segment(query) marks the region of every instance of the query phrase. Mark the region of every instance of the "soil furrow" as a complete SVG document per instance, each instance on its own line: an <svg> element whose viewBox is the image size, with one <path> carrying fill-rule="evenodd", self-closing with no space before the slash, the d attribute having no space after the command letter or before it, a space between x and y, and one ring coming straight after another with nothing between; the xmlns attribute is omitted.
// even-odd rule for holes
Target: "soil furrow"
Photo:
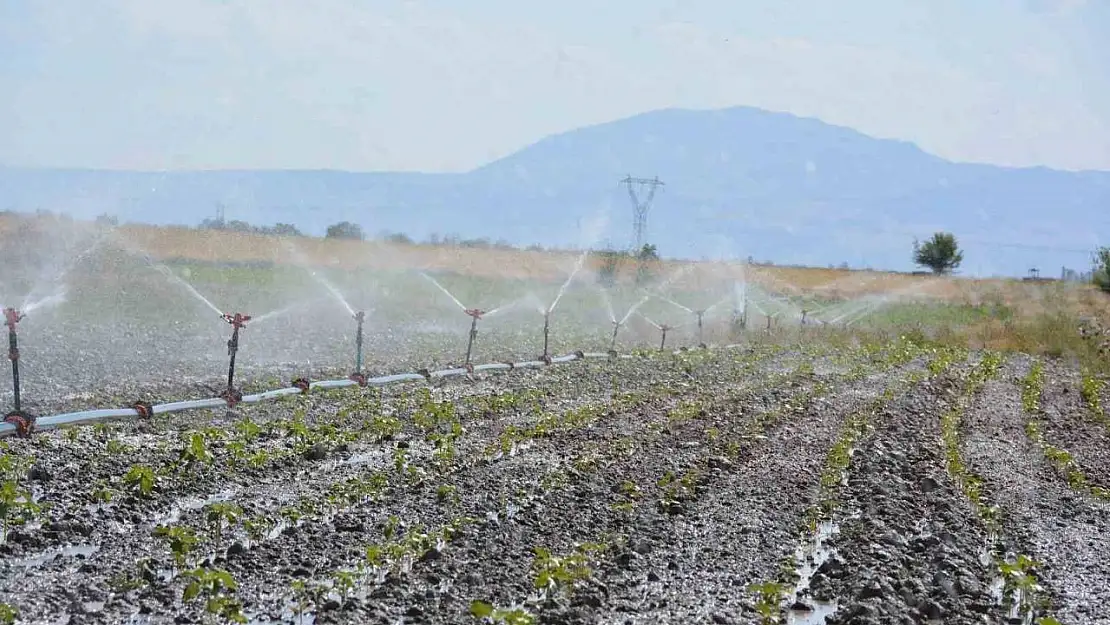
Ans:
<svg viewBox="0 0 1110 625"><path fill-rule="evenodd" d="M1105 489L1110 489L1110 428L1092 414L1082 395L1082 376L1059 362L1046 361L1042 405L1045 417L1043 424L1043 434L1046 441L1056 447L1066 449L1091 483Z"/></svg>
<svg viewBox="0 0 1110 625"><path fill-rule="evenodd" d="M862 443L854 454L847 486L841 493L843 502L835 519L839 532L829 542L836 551L819 568L810 584L815 598L837 603L836 613L826 618L829 624L899 622L928 619L949 623L978 623L995 611L989 588L994 576L991 562L980 560L989 536L961 492L961 487L946 473L939 415L957 404L958 383L944 375L920 383L880 411L875 432Z"/></svg>
<svg viewBox="0 0 1110 625"><path fill-rule="evenodd" d="M1110 566L1105 557L1110 551L1110 505L1071 488L1025 432L1028 415L1023 412L1020 383L1028 374L1031 364L1029 358L1016 358L1004 372L1002 379L988 383L967 414L965 452L968 463L984 480L984 485L1002 511L1001 520L1006 534L1016 539L1033 559L1044 564L1036 572L1052 592L1056 618L1069 625L1080 625L1110 623Z"/></svg>

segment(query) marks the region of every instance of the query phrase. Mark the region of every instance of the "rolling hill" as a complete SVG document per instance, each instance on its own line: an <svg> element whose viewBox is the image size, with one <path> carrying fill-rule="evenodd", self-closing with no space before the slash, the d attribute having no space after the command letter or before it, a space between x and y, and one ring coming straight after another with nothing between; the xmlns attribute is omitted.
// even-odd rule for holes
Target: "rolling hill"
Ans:
<svg viewBox="0 0 1110 625"><path fill-rule="evenodd" d="M648 237L666 255L697 258L725 254L784 263L908 269L912 239L943 229L956 233L965 246L965 274L1023 274L1031 266L1053 276L1064 265L1085 270L1090 252L1110 231L1110 172L1072 172L1038 168L1019 169L945 161L906 142L874 138L817 120L744 107L710 111L665 109L547 137L509 156L463 174L315 171L217 171L149 172L0 168L0 209L23 211L47 209L87 219L108 212L126 221L192 225L213 214L221 203L228 217L260 224L287 222L319 235L328 224L343 220L357 221L369 232L402 231L420 239L434 233L507 240L520 244L579 244L579 225L607 211L611 223L602 240L621 247L629 242L630 202L618 180L627 175L661 178L666 184L649 215Z"/></svg>

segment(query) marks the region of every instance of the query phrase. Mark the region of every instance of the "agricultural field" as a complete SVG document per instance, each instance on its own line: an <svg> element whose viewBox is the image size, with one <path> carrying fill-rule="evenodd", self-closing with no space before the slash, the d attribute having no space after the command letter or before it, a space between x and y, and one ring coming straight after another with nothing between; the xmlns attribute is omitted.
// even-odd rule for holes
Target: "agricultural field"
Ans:
<svg viewBox="0 0 1110 625"><path fill-rule="evenodd" d="M1080 333L1080 318L1100 314L1100 295L1063 285L1003 285L968 298L891 292L874 299L866 277L784 284L786 273L659 270L649 298L632 283L600 288L595 269L571 256L544 275L505 275L430 267L323 267L312 262L277 264L156 256L119 245L94 250L78 236L46 245L62 253L29 257L3 280L4 306L33 304L18 326L24 408L38 414L215 396L226 382L229 328L216 311L254 314L243 333L236 380L244 392L286 387L294 377L343 379L355 368L354 311L368 314L362 368L370 375L461 365L472 320L461 308L482 307L472 362L521 361L542 353L544 312L551 318L549 353L602 352L565 363L383 386L310 391L270 402L63 428L0 440L3 540L0 544L0 623L736 623L849 624L894 623L1110 624L1110 387L1098 337ZM732 316L739 300L754 308L744 328ZM854 323L800 324L811 312Z"/></svg>

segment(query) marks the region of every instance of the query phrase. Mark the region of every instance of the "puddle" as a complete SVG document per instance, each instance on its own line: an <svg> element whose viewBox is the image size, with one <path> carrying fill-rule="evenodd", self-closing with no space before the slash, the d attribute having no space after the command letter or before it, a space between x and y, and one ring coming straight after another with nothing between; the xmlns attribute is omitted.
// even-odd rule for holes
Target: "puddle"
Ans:
<svg viewBox="0 0 1110 625"><path fill-rule="evenodd" d="M816 571L835 553L835 549L828 544L829 539L839 531L837 524L831 521L821 521L810 540L795 550L796 572L800 579L787 598L786 625L824 625L826 616L834 614L838 608L837 602L816 601L809 596L809 584ZM799 601L810 607L810 610L792 609Z"/></svg>
<svg viewBox="0 0 1110 625"><path fill-rule="evenodd" d="M99 551L99 545L79 544L50 549L37 555L8 561L7 563L12 566L30 568L43 566L61 558L79 558L84 559L91 556Z"/></svg>
<svg viewBox="0 0 1110 625"><path fill-rule="evenodd" d="M269 614L258 614L248 618L247 625L285 625L292 623L299 625L314 625L316 621L316 617L314 612L307 610L297 614L295 602L290 601L285 606L280 616L275 618Z"/></svg>
<svg viewBox="0 0 1110 625"><path fill-rule="evenodd" d="M184 513L202 508L210 504L228 500L237 494L233 491L226 491L203 498L189 498L180 503L164 515L154 521L154 526L172 524L178 522Z"/></svg>

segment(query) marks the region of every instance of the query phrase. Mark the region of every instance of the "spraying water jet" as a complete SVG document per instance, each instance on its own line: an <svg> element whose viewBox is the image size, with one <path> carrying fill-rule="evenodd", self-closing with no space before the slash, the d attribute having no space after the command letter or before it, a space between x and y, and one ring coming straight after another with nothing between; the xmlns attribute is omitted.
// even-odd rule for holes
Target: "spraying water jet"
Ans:
<svg viewBox="0 0 1110 625"><path fill-rule="evenodd" d="M251 320L251 316L240 313L222 313L220 317L232 327L232 334L227 343L229 359L227 389L220 395L227 403L229 410L242 400L242 394L234 386L234 378L236 357L239 346L239 336L240 330L246 327L246 323Z"/></svg>
<svg viewBox="0 0 1110 625"><path fill-rule="evenodd" d="M18 368L19 354L17 332L17 324L24 318L24 314L13 308L6 308L3 312L9 336L9 358L12 367L13 389L13 410L4 415L4 422L14 424L18 435L26 437L30 435L35 423L35 417L21 409L21 404L19 370Z"/></svg>

